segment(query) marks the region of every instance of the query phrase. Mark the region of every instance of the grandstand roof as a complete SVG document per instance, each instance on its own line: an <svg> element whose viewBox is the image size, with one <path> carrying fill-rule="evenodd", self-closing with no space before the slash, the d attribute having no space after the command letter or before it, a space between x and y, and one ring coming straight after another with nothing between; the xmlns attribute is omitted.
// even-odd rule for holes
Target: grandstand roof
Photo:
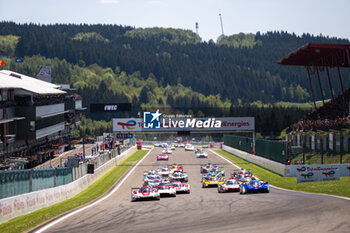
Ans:
<svg viewBox="0 0 350 233"><path fill-rule="evenodd" d="M350 67L350 44L320 44L310 43L294 51L278 61L277 63L283 65L311 66L316 65L322 67L326 66L331 67Z"/></svg>
<svg viewBox="0 0 350 233"><path fill-rule="evenodd" d="M31 77L11 71L7 70L0 70L0 89L22 89L31 92L35 94L62 94L67 93L58 89L60 86L50 83Z"/></svg>

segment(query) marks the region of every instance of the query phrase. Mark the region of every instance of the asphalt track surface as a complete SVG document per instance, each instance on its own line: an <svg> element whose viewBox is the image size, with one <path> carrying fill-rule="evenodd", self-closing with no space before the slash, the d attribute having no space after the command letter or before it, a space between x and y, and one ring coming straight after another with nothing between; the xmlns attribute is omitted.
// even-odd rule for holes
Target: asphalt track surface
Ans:
<svg viewBox="0 0 350 233"><path fill-rule="evenodd" d="M44 232L144 232L165 232L169 233L190 232L328 232L350 232L350 201L327 196L323 196L296 192L292 192L271 188L269 193L239 195L239 193L218 193L216 188L202 188L200 180L200 165L209 162L219 164L225 168L227 175L235 168L230 164L210 151L208 159L197 159L193 152L186 152L181 148L177 148L170 157L169 161L156 161L156 154L160 152L161 148L155 148L148 156L135 170L112 196L96 205L66 219L49 228ZM130 187L138 187L142 185L143 172L150 169L154 169L173 163L183 164L184 171L188 173L191 190L191 194L179 194L175 197L163 198L159 201L155 200L131 202Z"/></svg>

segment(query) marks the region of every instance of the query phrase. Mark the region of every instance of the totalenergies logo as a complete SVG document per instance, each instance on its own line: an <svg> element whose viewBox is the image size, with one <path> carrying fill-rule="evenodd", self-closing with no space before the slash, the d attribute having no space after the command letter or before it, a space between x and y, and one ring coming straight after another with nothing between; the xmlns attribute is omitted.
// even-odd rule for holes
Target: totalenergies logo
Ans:
<svg viewBox="0 0 350 233"><path fill-rule="evenodd" d="M307 172L309 173L301 174L302 177L304 177L304 179L312 179L314 175L314 173L312 172Z"/></svg>
<svg viewBox="0 0 350 233"><path fill-rule="evenodd" d="M335 171L333 170L325 172L321 173L327 177L334 177L335 173Z"/></svg>
<svg viewBox="0 0 350 233"><path fill-rule="evenodd" d="M306 171L306 167L300 167L302 168L297 168L297 171L300 172L305 172Z"/></svg>
<svg viewBox="0 0 350 233"><path fill-rule="evenodd" d="M119 122L116 124L122 126L123 130L124 130L126 126L126 129L131 130L135 129L136 123L136 121L135 120L132 120L128 121L126 123L122 122Z"/></svg>

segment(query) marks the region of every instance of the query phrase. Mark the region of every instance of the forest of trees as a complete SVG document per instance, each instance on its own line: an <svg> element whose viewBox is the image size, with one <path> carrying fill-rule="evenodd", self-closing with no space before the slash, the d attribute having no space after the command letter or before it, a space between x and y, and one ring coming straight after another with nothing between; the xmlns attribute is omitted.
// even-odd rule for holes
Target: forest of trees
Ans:
<svg viewBox="0 0 350 233"><path fill-rule="evenodd" d="M51 65L54 83L70 83L83 98L83 104L88 107L90 103L121 102L131 102L134 110L130 115L135 116L140 109L149 109L155 107L164 107L164 109L180 109L195 115L238 116L256 116L257 130L263 134L276 136L279 132L304 115L309 111L294 108L274 107L263 108L251 106L251 102L273 103L282 101L289 102L307 102L311 101L307 76L304 67L286 67L278 65L276 61L307 43L349 43L348 40L306 34L299 36L285 32L273 32L250 34L239 34L220 38L216 41L202 42L198 35L187 30L155 28L143 29L114 25L66 25L60 24L52 25L18 24L10 22L0 22L0 55L7 65L5 68L36 77L40 65ZM86 117L98 120L110 120L113 115L91 115L87 110ZM340 93L340 86L334 83L333 88L336 93ZM350 78L344 78L344 86L349 87ZM349 71L342 70L343 77L349 77ZM23 63L14 62L17 57L23 58ZM328 85L325 75L322 79L324 86ZM328 99L331 93L326 89L324 94ZM320 93L316 92L316 98L320 99Z"/></svg>

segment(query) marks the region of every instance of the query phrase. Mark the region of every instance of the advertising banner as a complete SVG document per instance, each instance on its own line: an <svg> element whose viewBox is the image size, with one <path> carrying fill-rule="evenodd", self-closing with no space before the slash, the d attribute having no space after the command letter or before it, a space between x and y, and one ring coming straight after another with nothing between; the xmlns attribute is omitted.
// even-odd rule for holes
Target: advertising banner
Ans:
<svg viewBox="0 0 350 233"><path fill-rule="evenodd" d="M303 182L323 181L338 180L340 179L340 171L339 166L333 165L329 164L331 165L299 165L295 167L297 180L298 183Z"/></svg>
<svg viewBox="0 0 350 233"><path fill-rule="evenodd" d="M319 171L319 181L324 181L335 180L339 180L340 178L340 174L339 169L335 169L333 170L323 171Z"/></svg>
<svg viewBox="0 0 350 233"><path fill-rule="evenodd" d="M161 117L160 113L156 112L145 112L144 118L117 118L113 119L113 132L165 132L188 131L251 131L255 130L255 124L254 117L236 117L214 118L178 118L169 116L165 117Z"/></svg>
<svg viewBox="0 0 350 233"><path fill-rule="evenodd" d="M142 130L142 119L138 118L114 118L113 121L113 131L116 132L141 132Z"/></svg>
<svg viewBox="0 0 350 233"><path fill-rule="evenodd" d="M318 172L308 172L304 171L306 172L298 172L296 178L297 176L297 183L306 182L311 182L318 181Z"/></svg>

